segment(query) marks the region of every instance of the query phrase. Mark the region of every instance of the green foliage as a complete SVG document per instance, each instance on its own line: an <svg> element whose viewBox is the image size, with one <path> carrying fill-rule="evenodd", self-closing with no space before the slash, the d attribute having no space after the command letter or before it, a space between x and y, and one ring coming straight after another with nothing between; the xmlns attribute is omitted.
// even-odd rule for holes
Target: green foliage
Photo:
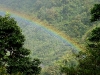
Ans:
<svg viewBox="0 0 100 75"><path fill-rule="evenodd" d="M74 53L73 55L73 53L69 51L70 52L67 52L65 56L62 57L62 60L60 60L60 68L61 74L70 75L76 75L77 73L77 68L76 70L78 63L77 59L75 55ZM69 56L70 56L70 57L69 58Z"/></svg>
<svg viewBox="0 0 100 75"><path fill-rule="evenodd" d="M87 46L86 46L87 49L86 50L85 52L83 52L82 51L79 53L79 55L77 55L79 61L79 65L76 68L73 67L70 68L65 65L63 67L61 67L61 72L64 73L65 75L99 75L100 74L100 71L99 70L100 70L100 65L99 64L100 63L100 27L96 27L95 29L92 30L91 34L88 36L88 39L87 39ZM96 16L99 16L98 12L100 11L99 9L99 6L96 7L96 8L98 8L98 9L95 9L96 4L95 4L93 9L91 9L91 12L93 12L94 10L95 9L95 15L92 15L92 13L91 14L92 15L92 19L94 18L94 20L91 21L95 21L99 19L98 17L96 17ZM96 11L96 10L99 10L99 11ZM67 63L67 61L64 64ZM97 15L95 16L95 15ZM97 4L98 5L98 4Z"/></svg>
<svg viewBox="0 0 100 75"><path fill-rule="evenodd" d="M8 1L6 0L4 1L0 0L3 2L1 3L0 4L3 6L7 6L7 8L12 8L10 9L16 10L20 12L26 13L27 14L33 16L33 18L36 17L39 19L40 19L45 22L48 23L58 29L64 32L65 32L65 34L69 35L74 38L81 38L83 34L87 31L88 27L90 27L91 24L89 19L90 15L90 10L93 5L93 4L98 3L99 3L99 0L88 0L90 1L82 0L83 1L79 0L71 0L73 1L67 0L55 0L51 1L39 0L30 0L26 1L28 0L20 1L18 0L14 1L12 0Z"/></svg>
<svg viewBox="0 0 100 75"><path fill-rule="evenodd" d="M15 0L17 1L12 0L8 1L9 0L1 0L2 4L1 2L0 5L6 7L20 12L25 13L30 16L30 14L32 18L36 17L47 23L48 23L53 26L59 30L60 30L66 34L70 36L72 37L70 38L78 39L78 41L81 40L82 37L88 29L92 26L89 20L90 14L90 10L93 5L94 4L100 1L96 0L88 0L90 1L82 0L71 0L73 1L67 0L55 0L51 1L41 0L23 0L25 1ZM59 56L60 58L64 53L65 50L66 52L66 48L64 47L59 47L61 46L63 46L64 45L58 44L61 42L54 43L52 43L57 41L57 40L49 38L49 39L47 39L48 37L47 38L46 33L42 33L42 35L40 35L40 32L34 32L34 28L30 25L30 27L26 25L21 25L24 23L20 24L23 30L23 32L25 35L27 41L25 43L25 47L32 50L33 51L32 55L33 55L40 58L44 61L44 64L52 63L56 58L57 60ZM78 42L79 44L84 42ZM27 43L31 43L33 45L31 45ZM53 42L47 41L48 40L50 40ZM47 54L50 53L50 55ZM50 59L48 58L51 57ZM34 40L33 38L34 36ZM44 36L45 38L43 38ZM41 53L40 51L41 49ZM55 55L55 59L54 57Z"/></svg>
<svg viewBox="0 0 100 75"><path fill-rule="evenodd" d="M61 68L61 70L62 74L69 75L77 75L77 72L75 68L71 67L70 68L65 66Z"/></svg>
<svg viewBox="0 0 100 75"><path fill-rule="evenodd" d="M54 65L55 66L50 66L43 68L43 70L41 74L42 75L60 75L59 67Z"/></svg>
<svg viewBox="0 0 100 75"><path fill-rule="evenodd" d="M79 43L79 44L84 43L80 41L82 37L88 29L94 26L90 23L89 17L90 19L90 10L94 3L99 3L99 0L66 0L26 0L22 1L18 0L9 0L11 1L5 0L0 0L1 1L0 5L17 11L25 13L28 15L31 15L33 18L36 17L47 23L48 23L56 28L61 31L75 39L78 39ZM36 35L32 27L31 25L28 29L27 22L25 26L23 22L21 25L21 27L22 27L27 41L26 41L24 46L29 49L33 50L32 56L39 57L43 60L43 64L50 64L56 60L58 60L60 56L61 57L66 54L66 50L67 50L65 46L61 44L63 44L64 43L58 42L55 41L58 41L55 39L51 39L51 36L50 39L44 32L40 37L40 34L37 30ZM50 40L52 40L52 42L50 41L46 41L48 40L47 37ZM33 38L35 38L36 39L32 41ZM68 50L72 50L70 49L68 48ZM1 53L4 54L4 52ZM7 59L6 56L5 58ZM44 36L45 38L43 38ZM70 58L70 55L69 56Z"/></svg>
<svg viewBox="0 0 100 75"><path fill-rule="evenodd" d="M91 36L88 40L92 42L97 42L95 43L100 42L100 31L99 33L100 29L100 28L96 27L98 28L95 28L92 32Z"/></svg>
<svg viewBox="0 0 100 75"><path fill-rule="evenodd" d="M94 22L95 21L100 20L100 4L95 4L91 11L91 21Z"/></svg>
<svg viewBox="0 0 100 75"><path fill-rule="evenodd" d="M34 17L32 18L36 17L47 23L48 23L56 28L61 31L75 39L75 40L78 39L78 41L80 41L82 37L88 29L92 26L89 20L90 14L90 9L94 3L100 2L97 0L91 0L87 1L83 0L82 1L78 0L71 0L73 1L67 0L55 0L51 1L41 0L23 0L25 1L15 0L17 1L12 0L8 1L9 0L0 0L3 3L0 3L0 5L17 11L27 14L29 16ZM24 23L21 23L20 26L21 27L26 38L25 47L32 50L32 56L39 57L42 61L43 59L43 64L46 64L54 62L55 59L59 59L59 57L60 57L66 52L67 48L63 45L62 44L64 43L58 42L56 41L59 41L51 37L50 38L45 34L47 33L42 33L42 36L39 31L35 32L36 29L31 26L33 25L28 25ZM79 44L84 42L77 42L79 43ZM68 50L72 50L70 49L68 48ZM41 53L40 51L41 49ZM56 42L58 43L55 43ZM50 57L52 58L49 58Z"/></svg>
<svg viewBox="0 0 100 75"><path fill-rule="evenodd" d="M86 49L87 47L86 54L84 55L82 55L80 62L80 64L78 68L78 74L80 75L84 74L82 75L99 75L100 73L99 69L100 71L100 64L99 66L100 60L100 27L95 27L97 28L93 29L89 37L88 36L87 44ZM96 16L99 16L100 14L97 13L100 12L99 8L100 10L99 6L100 8L99 4L95 4L92 10L91 11L92 13L91 14L92 18L91 21L96 21L100 18ZM94 12L94 16L93 14Z"/></svg>
<svg viewBox="0 0 100 75"><path fill-rule="evenodd" d="M96 75L94 74L99 75L100 74L99 70L100 68L99 64L100 60L99 54L100 56L100 50L99 52L100 48L100 39L99 41L100 37L97 36L99 36L100 28L99 26L98 28L96 28L93 30L92 31L91 35L88 39L88 41L86 55L83 55L83 59L82 57L80 63L79 68L80 66L79 71L79 75L85 74L86 75Z"/></svg>
<svg viewBox="0 0 100 75"><path fill-rule="evenodd" d="M29 74L30 73L31 75L34 74L39 74L41 70L41 68L39 66L41 62L37 59L35 59L31 61L30 57L29 56L30 52L31 51L25 48L23 48L24 42L25 41L24 36L22 33L20 28L19 27L18 25L17 27L17 22L13 19L15 18L11 18L10 15L6 14L8 15L3 16L5 17L0 16L0 66L4 66L9 74L17 74L19 72L24 74L25 75ZM3 72L2 70L1 74Z"/></svg>

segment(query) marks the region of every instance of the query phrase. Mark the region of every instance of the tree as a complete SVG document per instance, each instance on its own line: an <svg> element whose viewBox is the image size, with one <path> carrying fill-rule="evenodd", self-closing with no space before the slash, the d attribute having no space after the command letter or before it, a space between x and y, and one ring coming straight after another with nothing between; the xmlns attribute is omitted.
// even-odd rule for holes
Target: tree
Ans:
<svg viewBox="0 0 100 75"><path fill-rule="evenodd" d="M99 72L100 68L100 27L95 27L97 28L93 29L90 35L87 40L87 44L86 48L87 48L85 55L82 55L80 62L80 64L78 68L78 74L81 75L100 75L100 70ZM96 21L100 19L100 4L95 4L93 8L92 10L91 8L91 17L92 15L91 20L92 22Z"/></svg>
<svg viewBox="0 0 100 75"><path fill-rule="evenodd" d="M68 51L67 54L62 57L64 59L59 62L60 64L60 70L61 74L68 75L77 75L77 69L78 61L77 63L76 53L72 52L73 51Z"/></svg>
<svg viewBox="0 0 100 75"><path fill-rule="evenodd" d="M100 20L100 4L95 4L93 8L91 10L91 22L93 22L99 20Z"/></svg>
<svg viewBox="0 0 100 75"><path fill-rule="evenodd" d="M86 55L83 56L83 59L82 57L80 63L79 68L79 75L83 75L81 74L86 75L100 75L100 70L99 72L100 68L100 64L99 66L100 60L100 28L98 28L100 27L96 28L92 31L91 35L88 39L88 41Z"/></svg>
<svg viewBox="0 0 100 75"><path fill-rule="evenodd" d="M21 29L20 29L18 25L17 27L17 22L13 19L15 18L11 18L10 15L6 14L8 15L3 16L5 17L0 16L0 66L5 66L7 70L8 73L10 74L19 72L25 74L23 75L31 74L29 75L35 74L39 74L41 70L41 68L39 66L41 62L40 63L39 59L37 59L31 60L29 56L30 52L31 51L23 47L25 39L23 34L22 33Z"/></svg>

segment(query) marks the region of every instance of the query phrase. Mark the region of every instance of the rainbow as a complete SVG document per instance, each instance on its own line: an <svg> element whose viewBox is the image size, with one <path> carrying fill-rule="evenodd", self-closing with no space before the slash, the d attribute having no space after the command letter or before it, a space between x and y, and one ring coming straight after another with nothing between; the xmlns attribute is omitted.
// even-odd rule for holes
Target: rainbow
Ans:
<svg viewBox="0 0 100 75"><path fill-rule="evenodd" d="M5 7L0 7L0 11L3 12L7 13L5 12L7 12L21 18L28 21L35 23L37 25L41 26L47 30L61 38L61 40L65 40L66 42L70 44L76 49L80 51L80 50L84 50L84 48L77 43L78 42L74 40L70 37L59 30L56 29L47 23L45 23L38 19L34 17L34 18L30 16L29 16L26 14L25 13L16 11Z"/></svg>

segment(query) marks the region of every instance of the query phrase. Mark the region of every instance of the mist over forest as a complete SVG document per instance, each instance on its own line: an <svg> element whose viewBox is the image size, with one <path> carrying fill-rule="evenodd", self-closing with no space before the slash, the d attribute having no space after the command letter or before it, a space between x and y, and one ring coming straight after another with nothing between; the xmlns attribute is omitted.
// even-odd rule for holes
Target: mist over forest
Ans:
<svg viewBox="0 0 100 75"><path fill-rule="evenodd" d="M73 70L72 69L70 70L69 68L65 69L67 67L74 67L76 68L79 63L78 60L80 59L76 58L80 55L78 55L79 51L77 48L77 46L82 47L82 50L86 49L87 38L89 38L91 31L96 27L100 27L100 21L96 22L92 22L90 21L91 17L91 10L94 6L94 4L100 4L100 0L21 0L0 0L0 9L2 9L0 12L0 15L4 15L7 11L11 16L12 17L14 17L17 22L18 26L22 29L22 32L25 37L25 41L24 46L25 48L30 49L31 52L29 56L33 58L32 59L36 58L40 59L41 63L42 70L40 74L41 75L62 75L62 71L66 74L64 75L71 75L69 72ZM51 28L51 31L47 29L41 25L36 24L33 20L35 18L42 22L42 23L53 27L65 35L71 38L72 40L73 42L68 41L70 40L68 39L64 39L59 35L53 32ZM19 13L23 14L22 13L32 18L33 18L28 20L24 18L26 17L21 17L21 15L16 14ZM71 74L74 75L82 75L80 74ZM68 73L64 72L67 70L68 70ZM77 45L73 45L76 43L77 43ZM15 14L12 12L16 12ZM73 43L74 41L76 42L74 43ZM65 70L62 70L63 68ZM77 71L75 70L74 70L75 72ZM83 75L85 75L84 73ZM98 73L97 75L99 75ZM2 11L3 10L3 13Z"/></svg>

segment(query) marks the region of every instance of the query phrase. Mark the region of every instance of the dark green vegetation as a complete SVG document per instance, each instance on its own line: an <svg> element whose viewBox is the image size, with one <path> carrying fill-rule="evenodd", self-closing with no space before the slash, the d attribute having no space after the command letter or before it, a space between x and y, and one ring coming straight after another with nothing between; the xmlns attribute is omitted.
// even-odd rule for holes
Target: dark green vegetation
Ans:
<svg viewBox="0 0 100 75"><path fill-rule="evenodd" d="M34 59L34 60L29 57L30 53L30 50L27 49L23 47L24 42L25 40L24 36L21 31L21 29L17 26L17 22L12 18L8 15L3 16L5 17L0 16L0 67L1 69L5 68L5 70L6 68L5 73L7 72L9 74L14 74L14 75L19 72L20 73L22 73L24 75L29 75L27 74L35 75L40 73L41 69L39 66L41 62L40 63L39 59ZM0 75L4 75L4 73L0 72Z"/></svg>
<svg viewBox="0 0 100 75"><path fill-rule="evenodd" d="M93 31L92 29L91 35L88 39L88 41L86 53L84 58L81 58L80 64L79 67L80 67L79 70L79 75L83 75L81 74L88 75L100 75L100 64L99 66L100 60L100 27L95 28Z"/></svg>
<svg viewBox="0 0 100 75"><path fill-rule="evenodd" d="M97 28L93 29L90 35L87 40L86 48L87 48L85 52L80 52L79 56L78 54L77 57L78 62L79 60L79 65L76 67L70 66L70 67L66 65L68 62L67 60L66 63L62 63L65 65L61 67L61 72L65 74L66 75L100 75L100 27L95 27Z"/></svg>
<svg viewBox="0 0 100 75"><path fill-rule="evenodd" d="M96 26L94 25L100 26L99 22L97 23L91 23L90 20L90 10L93 6L95 4L100 2L99 0L65 0L23 0L25 1L17 0L9 0L11 1L5 0L0 0L0 6L10 8L17 11L24 13L25 13L30 16L36 17L47 23L48 23L67 35L69 35L69 36L77 41L78 41L79 44L83 44L83 42L85 40L81 40L87 38L83 36L88 35L86 34L90 35L89 33L85 34L88 30L93 28ZM26 37L25 47L30 48L32 51L33 49L33 55L36 57L41 57L45 60L43 60L44 64L48 64L49 63L54 62L54 60L58 60L60 56L62 60L60 61L62 61L61 64L63 64L63 62L66 69L66 64L71 63L71 65L73 65L71 70L68 67L67 72L69 69L69 73L72 69L74 70L73 66L75 66L75 67L77 66L73 63L77 61L70 60L73 58L74 60L78 59L72 54L73 52L73 48L71 52L70 50L72 49L68 48L66 50L66 48L61 42L53 43L54 42L56 42L55 39L51 39L51 37L49 38L53 41L51 42L45 40L44 36L41 38L39 32L38 33L34 33L34 29L32 34L31 32L32 26L29 27L31 29L26 29L28 28L27 23L26 24L22 23L21 25L20 23L22 30L23 28L24 33ZM56 66L54 67L55 66L51 67L52 66L45 68L46 72L45 71L43 75L59 75L58 71L59 71ZM35 34L36 36L34 41L31 40L34 38L32 35ZM53 47L52 45L57 46L57 48ZM66 63L66 60L68 60L68 63ZM46 34L44 33L45 34L41 34L41 36ZM39 34L39 36L37 36L36 34ZM67 53L71 53L67 55L66 55ZM52 64L55 65L59 65L57 64ZM91 14L93 13L95 12L91 12ZM51 46L50 44L47 43L51 43ZM43 42L46 41L45 43ZM60 43L61 45L58 44ZM65 51L68 50L70 51ZM31 37L29 37L30 35ZM72 73L74 73L73 71ZM41 53L42 52L44 53ZM63 68L63 65L62 66Z"/></svg>
<svg viewBox="0 0 100 75"><path fill-rule="evenodd" d="M80 66L79 70L79 74L82 75L82 74L87 75L100 75L100 63L99 65L100 61L100 27L95 27L97 28L93 29L89 37L88 36L87 44L86 48L87 46L87 48L85 56L87 56L83 58L80 62L79 68ZM100 21L100 4L95 4L93 8L91 10L91 22L98 21Z"/></svg>
<svg viewBox="0 0 100 75"><path fill-rule="evenodd" d="M92 10L91 11L91 16L92 14L91 21L92 22L99 20L100 20L100 4L95 4Z"/></svg>
<svg viewBox="0 0 100 75"><path fill-rule="evenodd" d="M100 27L95 27L97 28L93 29L88 37L87 41L85 42L87 42L86 47L86 51L84 52L80 52L79 56L78 54L79 65L75 68L76 67L69 67L71 68L67 67L63 66L65 67L61 67L61 72L66 74L67 75L100 75ZM97 21L100 20L100 4L95 4L93 8L91 10L91 22Z"/></svg>

